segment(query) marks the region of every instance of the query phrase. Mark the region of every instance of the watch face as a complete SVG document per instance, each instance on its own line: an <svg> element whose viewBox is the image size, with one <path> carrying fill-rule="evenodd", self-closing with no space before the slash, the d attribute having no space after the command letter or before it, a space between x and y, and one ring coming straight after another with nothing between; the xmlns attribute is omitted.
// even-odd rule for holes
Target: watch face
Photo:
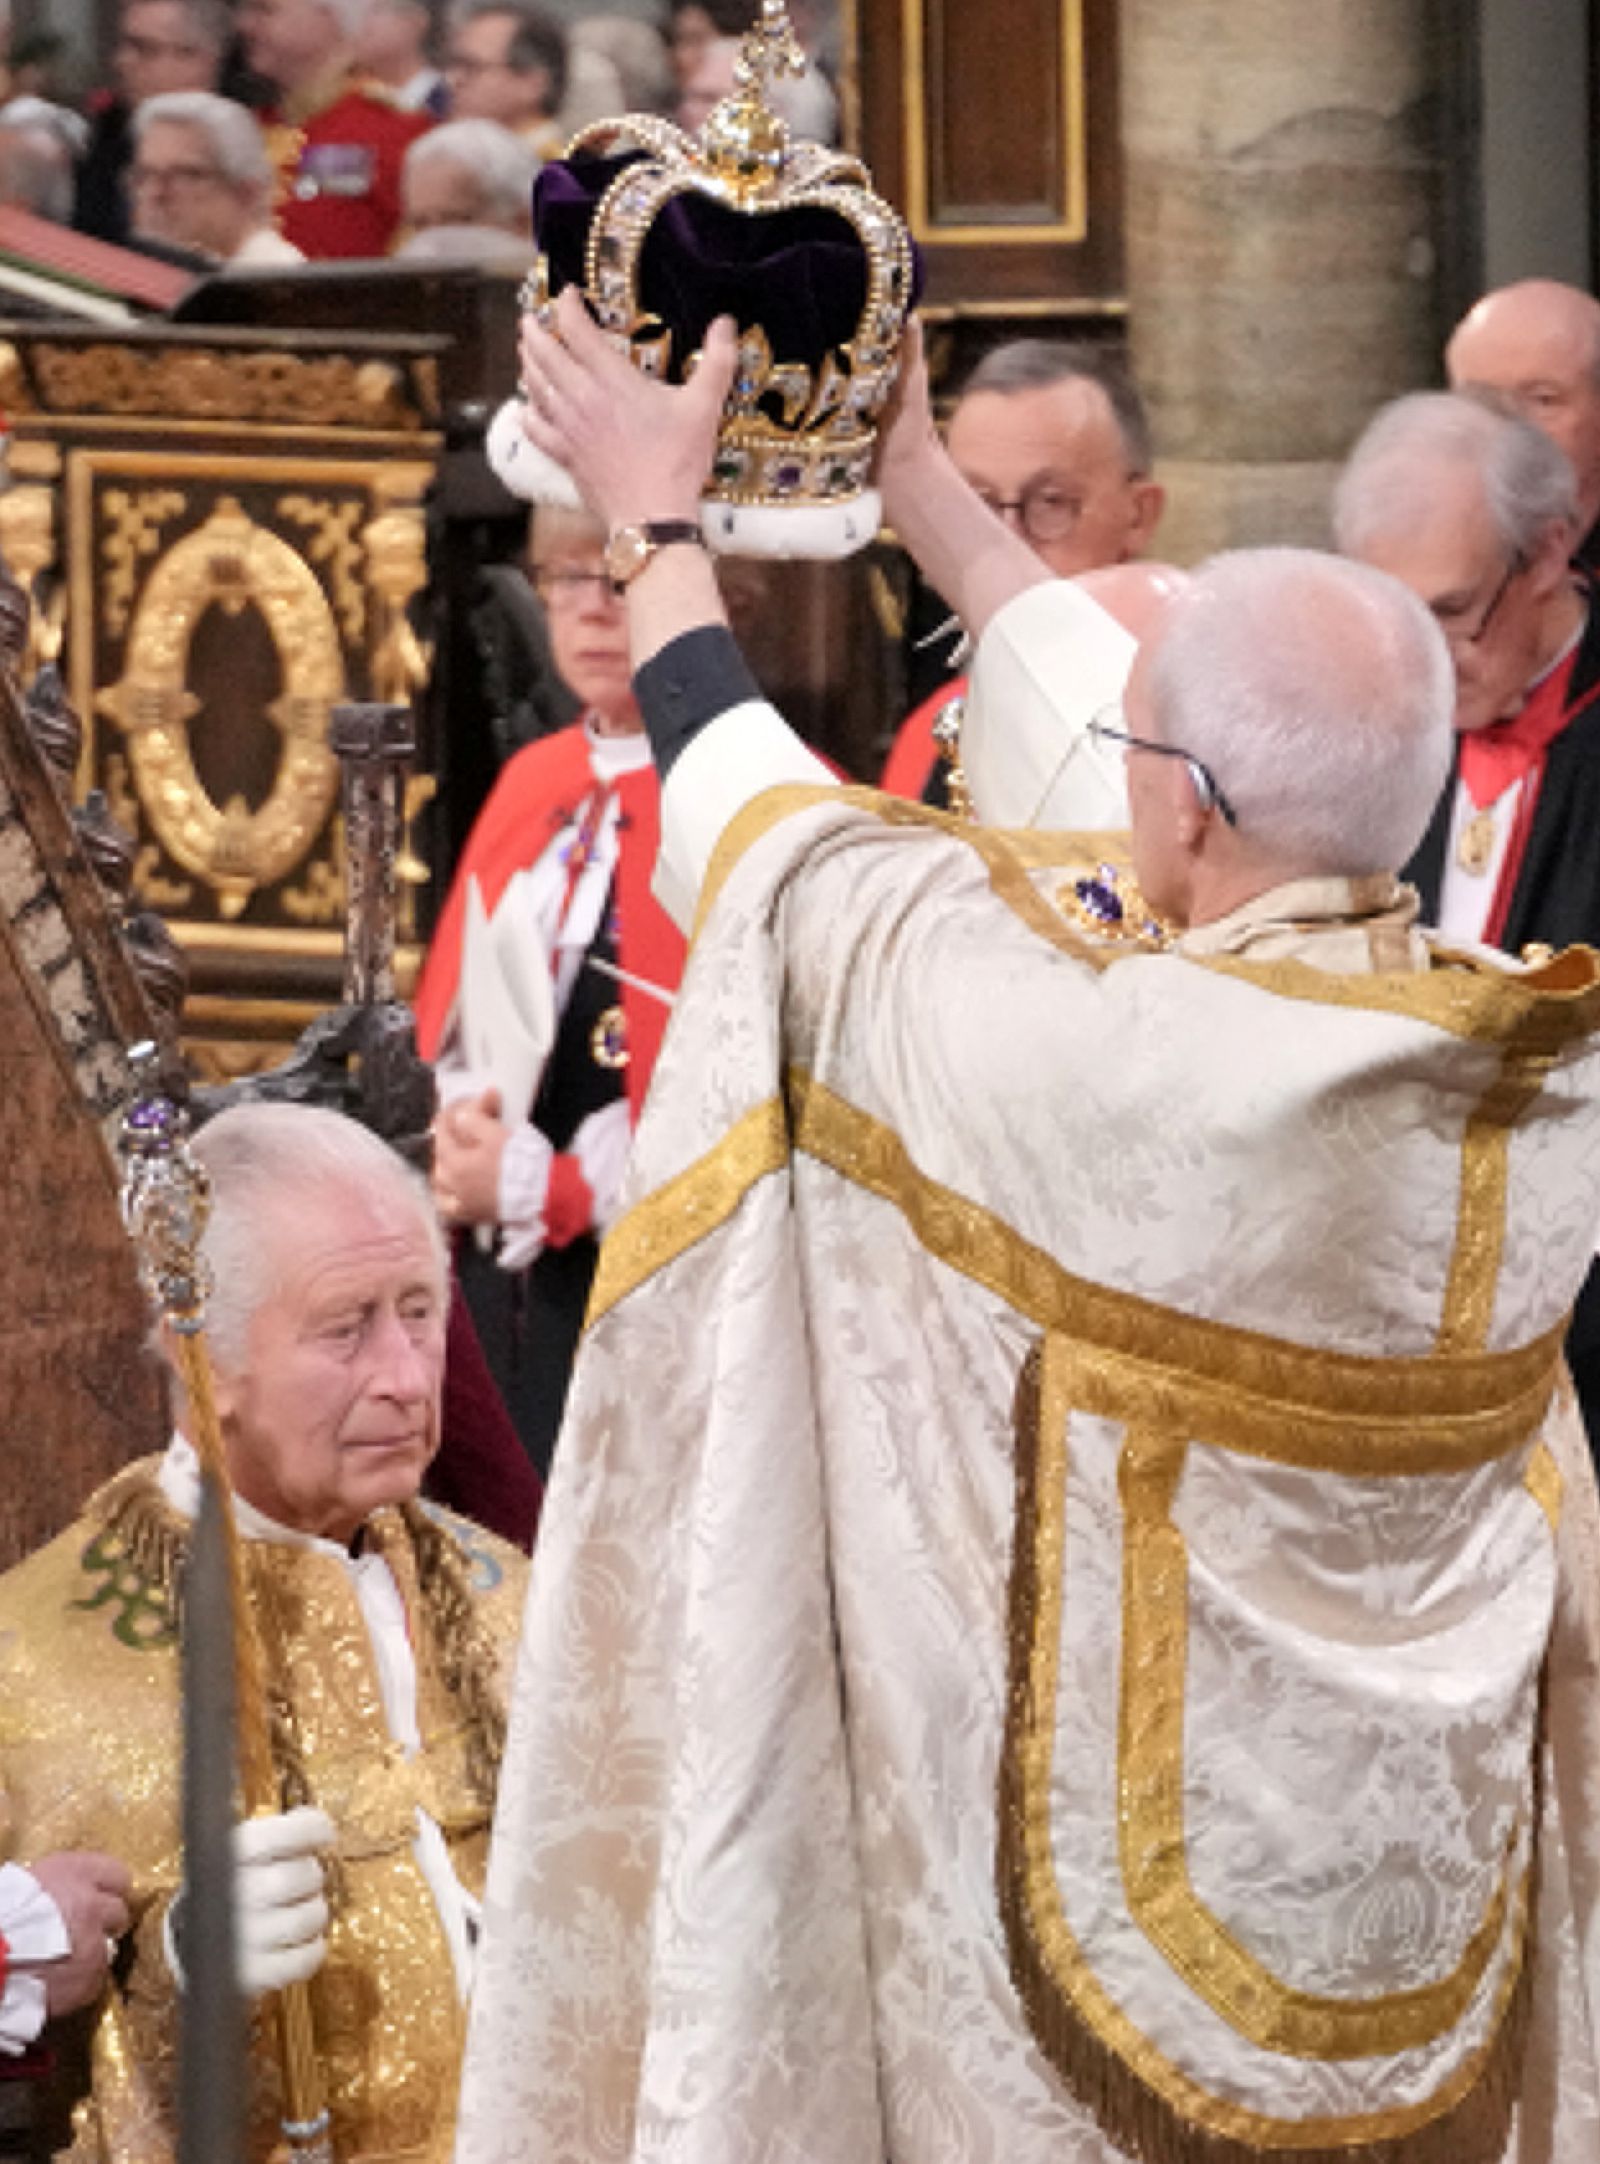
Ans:
<svg viewBox="0 0 1600 2164"><path fill-rule="evenodd" d="M653 545L643 530L636 526L621 528L611 535L605 548L605 565L614 585L620 586L625 584L641 570L653 551Z"/></svg>

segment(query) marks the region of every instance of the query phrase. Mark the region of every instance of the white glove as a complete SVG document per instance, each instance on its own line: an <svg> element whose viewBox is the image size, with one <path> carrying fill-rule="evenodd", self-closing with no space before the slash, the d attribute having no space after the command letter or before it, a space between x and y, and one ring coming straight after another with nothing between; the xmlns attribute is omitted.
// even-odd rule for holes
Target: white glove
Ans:
<svg viewBox="0 0 1600 2164"><path fill-rule="evenodd" d="M250 1997L310 1979L320 1967L327 1953L326 1934L329 1918L319 1851L334 1846L335 1826L324 1811L306 1805L287 1812L243 1821L234 1828L233 1841L239 1988Z"/></svg>

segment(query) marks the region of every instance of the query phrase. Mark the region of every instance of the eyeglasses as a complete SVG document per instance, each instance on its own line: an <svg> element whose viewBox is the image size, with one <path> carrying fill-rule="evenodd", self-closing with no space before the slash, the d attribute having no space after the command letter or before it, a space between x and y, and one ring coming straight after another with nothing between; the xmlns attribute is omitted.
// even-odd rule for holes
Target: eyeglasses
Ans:
<svg viewBox="0 0 1600 2164"><path fill-rule="evenodd" d="M510 63L505 59L489 60L463 55L447 55L443 63L443 73L447 76L474 78L486 72L509 69Z"/></svg>
<svg viewBox="0 0 1600 2164"><path fill-rule="evenodd" d="M1448 606L1432 605L1432 612L1443 634L1451 644L1475 647L1485 639L1514 580L1528 568L1527 560L1519 551L1512 554L1503 575L1473 629L1466 629L1459 612Z"/></svg>
<svg viewBox="0 0 1600 2164"><path fill-rule="evenodd" d="M1097 713L1088 724L1088 733L1095 741L1120 745L1126 750L1135 749L1182 760L1187 768L1203 811L1215 810L1228 826L1236 829L1239 823L1236 811L1208 766L1196 756L1180 747L1133 734Z"/></svg>
<svg viewBox="0 0 1600 2164"><path fill-rule="evenodd" d="M572 567L535 567L531 580L541 601L550 610L580 607L589 596L589 589L608 602L617 602L618 594L609 575L603 568L583 569Z"/></svg>
<svg viewBox="0 0 1600 2164"><path fill-rule="evenodd" d="M1067 539L1079 523L1084 507L1083 497L1058 480L1045 477L1028 484L1017 498L1005 499L981 489L976 491L988 508L1002 518L1014 522L1028 540L1037 544L1051 544Z"/></svg>
<svg viewBox="0 0 1600 2164"><path fill-rule="evenodd" d="M218 181L224 177L219 168L197 165L181 165L168 167L132 167L128 173L132 188L153 191L163 188L190 191Z"/></svg>

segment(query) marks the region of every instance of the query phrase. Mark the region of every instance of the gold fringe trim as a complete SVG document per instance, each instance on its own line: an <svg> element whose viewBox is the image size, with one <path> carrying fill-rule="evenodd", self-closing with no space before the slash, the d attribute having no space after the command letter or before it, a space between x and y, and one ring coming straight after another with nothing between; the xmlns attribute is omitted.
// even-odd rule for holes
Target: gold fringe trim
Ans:
<svg viewBox="0 0 1600 2164"><path fill-rule="evenodd" d="M1008 1615L1009 1665L1005 1733L998 1780L996 1878L1012 1978L1036 2041L1072 2096L1089 2111L1102 2131L1141 2164L1262 2164L1263 2159L1294 2159L1296 2164L1499 2164L1508 2141L1520 2079L1531 1995L1531 1930L1496 2032L1473 2065L1440 2096L1437 2116L1372 2139L1373 2118L1307 2123L1257 2121L1260 2137L1243 2138L1203 2125L1203 2092L1192 2114L1166 2099L1093 2027L1053 1972L1034 1928L1028 1889L1025 1777L1026 1742L1034 1725L1031 1652L1040 1599L1038 1544L1029 1536L1035 1513L1044 1386L1042 1341L1031 1348L1019 1378L1015 1404L1016 1513ZM1526 1887L1531 1914L1538 1852Z"/></svg>

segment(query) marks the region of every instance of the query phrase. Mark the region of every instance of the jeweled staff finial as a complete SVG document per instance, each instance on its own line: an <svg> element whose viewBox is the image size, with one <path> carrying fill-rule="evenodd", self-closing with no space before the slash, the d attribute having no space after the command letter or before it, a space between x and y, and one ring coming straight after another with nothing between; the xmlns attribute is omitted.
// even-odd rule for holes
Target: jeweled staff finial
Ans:
<svg viewBox="0 0 1600 2164"><path fill-rule="evenodd" d="M128 1058L136 1090L122 1116L117 1148L122 1169L121 1208L124 1224L134 1243L141 1282L162 1315L181 1333L202 1330L213 1275L199 1248L211 1211L211 1179L187 1146L188 1117L161 1088L159 1047L147 1040L130 1048Z"/></svg>
<svg viewBox="0 0 1600 2164"><path fill-rule="evenodd" d="M762 15L745 35L734 68L734 91L711 110L700 132L700 157L725 192L742 205L776 190L789 145L789 129L767 102L768 85L778 76L802 74L808 62L790 24L784 0L763 0Z"/></svg>

